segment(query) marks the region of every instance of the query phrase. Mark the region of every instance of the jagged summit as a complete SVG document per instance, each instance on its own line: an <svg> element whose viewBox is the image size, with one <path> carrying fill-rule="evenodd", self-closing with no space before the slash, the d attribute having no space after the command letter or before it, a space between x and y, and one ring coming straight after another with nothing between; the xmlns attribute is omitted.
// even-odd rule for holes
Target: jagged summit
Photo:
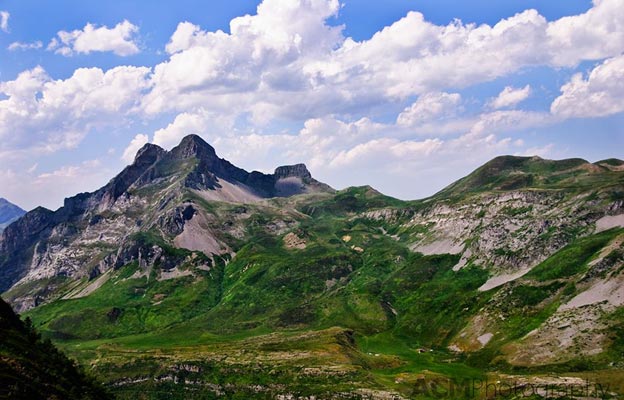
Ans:
<svg viewBox="0 0 624 400"><path fill-rule="evenodd" d="M147 143L140 149L138 151L135 157L134 162L135 164L145 161L153 163L158 157L160 157L166 153L166 150L157 145L151 143Z"/></svg>
<svg viewBox="0 0 624 400"><path fill-rule="evenodd" d="M171 155L175 158L183 159L195 157L201 159L217 158L215 149L198 135L192 134L184 137L178 146L174 147L171 151Z"/></svg>
<svg viewBox="0 0 624 400"><path fill-rule="evenodd" d="M264 199L311 193L330 193L334 190L329 186L315 180L304 164L278 167L275 174L266 174L256 171L248 172L219 157L213 147L197 135L188 135L169 152L154 144L147 144L138 150L133 163L126 167L103 187L93 193L81 193L66 199L63 206L56 211L38 208L28 213L7 228L0 237L0 253L11 254L24 254L25 260L34 251L34 263L47 263L38 252L43 249L49 239L60 235L66 239L88 232L88 228L107 220L105 215L131 214L124 223L130 231L141 229L147 224L152 229L182 235L186 221L194 219L196 208L189 199L244 204L254 203ZM220 253L228 249L211 231L204 231L204 226L193 226L194 232L180 238L180 246L209 253ZM0 292L24 277L27 265L21 261L4 265L0 258ZM81 269L80 262L54 266L61 270ZM99 236L91 240L102 241ZM204 215L197 218L208 218Z"/></svg>
<svg viewBox="0 0 624 400"><path fill-rule="evenodd" d="M218 156L215 149L198 135L185 136L178 145L168 152L155 145L148 144L139 150L134 163L121 173L115 180L121 177L125 183L120 186L122 192L129 188L126 176L132 177L132 186L139 187L176 176L182 177L183 187L201 191L216 191L208 195L212 199L219 199L219 193L223 193L221 200L247 202L254 198L282 197L305 193L321 191L333 191L330 187L313 179L311 174L304 164L278 167L272 175L255 171L249 172L234 165L228 161ZM116 190L112 198L116 199L120 194L120 190ZM242 195L237 197L234 192Z"/></svg>

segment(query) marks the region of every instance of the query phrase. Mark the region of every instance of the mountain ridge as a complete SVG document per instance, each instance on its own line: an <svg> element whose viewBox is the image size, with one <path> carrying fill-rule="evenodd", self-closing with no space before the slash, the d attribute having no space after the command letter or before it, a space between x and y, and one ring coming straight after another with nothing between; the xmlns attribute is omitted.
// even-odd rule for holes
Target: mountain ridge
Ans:
<svg viewBox="0 0 624 400"><path fill-rule="evenodd" d="M65 199L62 207L55 211L39 207L24 216L0 236L0 253L10 254L14 261L27 258L32 246L37 241L54 234L71 236L75 233L73 225L86 218L89 223L96 222L102 213L110 212L119 204L123 207L132 207L132 199L141 198L140 191L147 187L167 184L166 195L161 198L160 210L166 208L169 202L183 190L187 190L206 201L222 201L238 203L254 202L273 197L290 196L307 193L330 193L334 191L331 187L315 180L304 164L276 167L276 174L265 174L256 171L248 172L235 166L228 161L218 157L214 148L197 135L187 135L172 151L167 151L156 145L148 144L139 149L133 163L126 167L103 187L91 193L81 193ZM4 291L23 276L28 264L24 261L8 265L0 261L0 291ZM202 249L213 249L221 245L212 244L195 246ZM54 226L63 225L63 232L54 232Z"/></svg>
<svg viewBox="0 0 624 400"><path fill-rule="evenodd" d="M26 211L14 204L3 198L0 198L0 232L2 232L6 227L26 213Z"/></svg>
<svg viewBox="0 0 624 400"><path fill-rule="evenodd" d="M404 201L385 196L367 185L335 191L313 180L305 165L277 167L273 175L244 171L219 158L211 146L191 135L169 153L151 144L138 151L135 161L101 190L69 198L58 212L38 208L14 224L0 237L0 280L14 279L2 296L31 319L44 334L85 365L90 365L123 397L163 390L182 398L197 388L249 398L273 398L290 393L336 399L334 383L353 398L388 398L407 399L418 377L504 377L525 371L529 379L545 379L555 385L571 377L537 376L539 370L603 374L624 379L624 367L618 364L624 345L617 335L624 326L624 173L615 159L592 164L578 159L557 161L510 156L496 158L427 200Z"/></svg>

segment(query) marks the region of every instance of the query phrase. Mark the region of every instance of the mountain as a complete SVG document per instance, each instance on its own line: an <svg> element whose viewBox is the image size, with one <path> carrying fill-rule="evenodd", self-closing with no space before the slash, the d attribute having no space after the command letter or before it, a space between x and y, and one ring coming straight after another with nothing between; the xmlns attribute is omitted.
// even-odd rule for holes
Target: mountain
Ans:
<svg viewBox="0 0 624 400"><path fill-rule="evenodd" d="M83 193L65 200L64 206L55 212L40 207L28 213L5 231L0 239L0 252L9 256L0 260L0 289L27 287L24 300L9 296L20 312L41 302L68 278L93 277L120 266L148 250L139 239L142 233L153 232L173 238L172 244L177 247L210 255L227 255L231 253L231 237L237 237L240 227L233 223L230 228L215 225L207 204L214 202L229 204L247 203L260 204L263 199L300 194L331 193L333 189L315 180L303 164L278 167L273 175L245 171L218 157L214 149L197 135L191 135L184 138L180 144L169 152L149 143L138 151L134 162L102 188L92 193Z"/></svg>
<svg viewBox="0 0 624 400"><path fill-rule="evenodd" d="M564 189L589 190L597 183L595 179L600 176L609 176L608 171L624 171L624 161L613 159L606 160L591 164L583 159L545 160L539 157L527 157L501 156L490 161L466 177L454 183L437 194L438 197L445 196L464 195L481 191L512 190L525 188L542 189Z"/></svg>
<svg viewBox="0 0 624 400"><path fill-rule="evenodd" d="M0 398L7 399L65 399L69 400L106 399L111 398L104 390L90 378L86 377L77 367L48 341L42 341L39 334L33 329L29 322L25 323L14 313L10 306L0 299L0 357Z"/></svg>
<svg viewBox="0 0 624 400"><path fill-rule="evenodd" d="M249 173L216 156L214 149L194 135L169 152L147 144L130 165L101 190L69 198L58 212L35 208L0 235L0 278L5 298L33 321L42 334L99 375L120 398L210 398L220 396L228 398L413 398L448 378L462 383L469 379L556 385L588 381L615 394L624 394L624 219L624 162L613 159L592 164L580 159L559 161L507 156L497 158L428 199L401 202L366 186L336 191L314 179L304 165L277 168L274 174Z"/></svg>
<svg viewBox="0 0 624 400"><path fill-rule="evenodd" d="M27 212L3 198L0 198L0 233L7 226L20 217Z"/></svg>

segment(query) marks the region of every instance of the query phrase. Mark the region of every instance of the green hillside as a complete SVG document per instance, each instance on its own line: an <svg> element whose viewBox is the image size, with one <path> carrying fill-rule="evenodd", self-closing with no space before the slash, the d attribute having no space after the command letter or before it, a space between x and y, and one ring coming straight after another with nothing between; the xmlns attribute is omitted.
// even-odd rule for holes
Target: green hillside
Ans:
<svg viewBox="0 0 624 400"><path fill-rule="evenodd" d="M196 137L188 137L170 153L150 144L140 151L136 161L103 189L68 199L61 211L29 213L3 233L5 276L15 281L3 295L32 319L37 330L98 377L121 399L312 398L387 399L436 398L431 389L443 382L514 382L555 385L587 381L608 387L609 397L624 393L624 347L622 343L624 294L623 173L615 160L591 164L581 160L552 161L523 157L499 157L431 198L418 201L399 201L365 186L336 191L311 178L304 165L281 167L272 175L244 171L217 157L212 148Z"/></svg>
<svg viewBox="0 0 624 400"><path fill-rule="evenodd" d="M50 341L41 339L41 337L32 326L29 319L24 323L4 301L0 300L0 399L74 399L78 400L91 399L105 399L112 398L92 378L88 377L71 361L62 353L58 351Z"/></svg>

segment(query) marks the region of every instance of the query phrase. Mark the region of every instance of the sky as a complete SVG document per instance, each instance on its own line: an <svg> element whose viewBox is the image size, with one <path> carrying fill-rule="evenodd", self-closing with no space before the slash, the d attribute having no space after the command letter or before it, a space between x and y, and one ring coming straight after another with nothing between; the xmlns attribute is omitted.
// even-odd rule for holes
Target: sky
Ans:
<svg viewBox="0 0 624 400"><path fill-rule="evenodd" d="M384 2L364 0L179 0L175 2L112 0L106 2L22 0L0 0L0 195L28 210L40 206L56 210L67 196L98 189L130 163L139 148L149 141L170 150L187 134L198 134L215 147L218 154L242 168L270 173L279 165L305 162L315 178L338 188L368 184L388 195L404 199L426 198L499 154L526 155L556 159L580 157L592 162L607 158L624 158L624 0L388 0Z"/></svg>

